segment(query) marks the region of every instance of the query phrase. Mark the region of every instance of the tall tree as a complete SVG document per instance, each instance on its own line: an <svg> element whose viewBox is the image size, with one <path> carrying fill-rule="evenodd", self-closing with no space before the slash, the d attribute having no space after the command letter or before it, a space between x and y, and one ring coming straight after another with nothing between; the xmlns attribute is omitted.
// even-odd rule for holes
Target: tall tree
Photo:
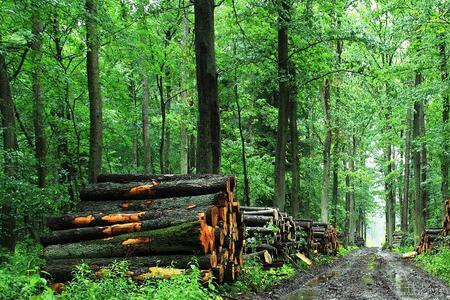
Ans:
<svg viewBox="0 0 450 300"><path fill-rule="evenodd" d="M425 206L423 202L423 189L422 185L421 164L421 156L422 150L420 138L421 138L421 123L420 119L423 112L423 103L422 99L416 99L414 103L413 126L413 136L414 146L412 151L413 153L414 186L414 231L415 239L418 240L425 226L425 220L424 216ZM423 80L421 73L417 71L415 77L415 85L417 89Z"/></svg>
<svg viewBox="0 0 450 300"><path fill-rule="evenodd" d="M442 119L444 132L443 141L443 146L441 160L441 194L444 201L445 201L447 197L450 197L449 190L449 175L450 153L450 136L448 133L450 129L449 126L450 98L448 94L449 87L448 78L447 54L445 38L441 35L441 42L439 46L440 63L441 79L444 86L444 92L442 97L443 102Z"/></svg>
<svg viewBox="0 0 450 300"><path fill-rule="evenodd" d="M144 74L143 79L143 87L142 110L142 124L143 146L143 154L144 174L148 174L153 172L152 163L151 149L149 137L149 116L148 118L149 110L149 87L148 76Z"/></svg>
<svg viewBox="0 0 450 300"><path fill-rule="evenodd" d="M321 222L328 222L328 205L330 169L330 165L331 161L330 156L332 140L332 136L330 122L330 103L331 83L329 79L326 79L323 87L322 96L322 105L324 118L325 136L323 154L323 172L322 183L321 206Z"/></svg>
<svg viewBox="0 0 450 300"><path fill-rule="evenodd" d="M43 123L43 107L41 91L41 76L42 34L43 27L40 18L40 8L37 0L33 5L32 12L32 28L33 40L31 44L32 54L32 91L34 104L33 106L34 124L35 146L35 154L37 162L37 169L38 187L44 187L46 182L46 177L47 171L45 159L46 157L46 144L45 133Z"/></svg>
<svg viewBox="0 0 450 300"><path fill-rule="evenodd" d="M287 133L288 118L289 92L289 72L288 39L288 25L290 17L290 5L289 0L280 0L275 3L277 3L278 17L278 72L279 76L278 83L278 114L277 139L275 157L275 185L274 206L284 210L285 206L285 188L285 163L286 155Z"/></svg>
<svg viewBox="0 0 450 300"><path fill-rule="evenodd" d="M2 117L3 136L4 160L4 169L5 175L12 177L16 175L16 163L14 159L14 152L18 150L14 110L14 104L12 96L5 57L2 51L0 51L0 106ZM16 218L12 204L9 198L8 201L3 201L0 205L0 246L4 247L10 251L14 251L16 240L15 227L15 220Z"/></svg>
<svg viewBox="0 0 450 300"><path fill-rule="evenodd" d="M102 161L103 133L102 106L99 67L99 52L100 44L98 30L98 0L86 0L85 4L86 8L86 27L87 65L86 63L89 96L90 114L90 137L89 166L89 182L96 182L97 178L101 171Z"/></svg>
<svg viewBox="0 0 450 300"><path fill-rule="evenodd" d="M292 157L291 165L292 176L291 199L291 214L296 218L300 211L300 184L299 161L298 131L297 122L297 107L298 105L296 99L291 98L289 102L290 102L290 113L289 117L290 133L291 155Z"/></svg>
<svg viewBox="0 0 450 300"><path fill-rule="evenodd" d="M220 117L218 91L218 77L216 65L215 48L214 15L215 4L213 0L195 0L194 3L195 27L194 26L195 38L196 70L198 101L198 125L196 169L197 173L219 173L221 162Z"/></svg>
<svg viewBox="0 0 450 300"><path fill-rule="evenodd" d="M405 136L404 159L404 170L403 177L404 175L403 186L403 196L401 206L401 231L407 233L408 229L409 194L410 176L410 163L411 141L411 108L412 107L408 106L406 114L406 125Z"/></svg>

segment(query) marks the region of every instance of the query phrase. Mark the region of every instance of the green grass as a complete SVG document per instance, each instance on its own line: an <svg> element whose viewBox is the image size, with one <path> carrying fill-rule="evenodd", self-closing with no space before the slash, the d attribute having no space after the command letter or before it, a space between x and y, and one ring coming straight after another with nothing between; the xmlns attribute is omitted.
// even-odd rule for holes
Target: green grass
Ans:
<svg viewBox="0 0 450 300"><path fill-rule="evenodd" d="M442 247L432 254L423 254L419 255L416 259L418 265L435 276L439 278L450 286L450 249Z"/></svg>

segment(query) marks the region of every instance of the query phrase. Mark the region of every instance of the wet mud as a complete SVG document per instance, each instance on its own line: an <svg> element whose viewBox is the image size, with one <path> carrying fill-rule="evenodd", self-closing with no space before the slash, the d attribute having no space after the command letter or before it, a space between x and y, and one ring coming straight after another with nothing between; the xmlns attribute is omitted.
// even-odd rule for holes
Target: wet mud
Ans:
<svg viewBox="0 0 450 300"><path fill-rule="evenodd" d="M270 290L260 294L254 295L247 299L271 299L294 300L325 299L414 299L450 299L450 288L438 280L408 261L402 261L397 255L374 248L364 248L353 252L346 257L335 261L332 265L314 267L304 272Z"/></svg>

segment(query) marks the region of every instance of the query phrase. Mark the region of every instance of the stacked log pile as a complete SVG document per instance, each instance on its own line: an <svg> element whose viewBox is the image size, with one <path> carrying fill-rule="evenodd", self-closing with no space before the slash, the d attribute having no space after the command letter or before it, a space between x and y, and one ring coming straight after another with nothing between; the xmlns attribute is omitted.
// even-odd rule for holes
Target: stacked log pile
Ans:
<svg viewBox="0 0 450 300"><path fill-rule="evenodd" d="M445 205L444 213L443 230L444 230L443 235L445 236L449 236L450 234L450 198L446 200Z"/></svg>
<svg viewBox="0 0 450 300"><path fill-rule="evenodd" d="M326 223L318 222L313 222L312 227L313 240L312 245L312 249L322 254L329 255L336 255L339 248L338 236L336 229L332 226Z"/></svg>
<svg viewBox="0 0 450 300"><path fill-rule="evenodd" d="M90 185L80 192L81 206L79 212L49 218L48 225L52 232L42 237L41 242L45 246L44 257L48 260L46 269L56 281L70 280L72 268L84 261L95 271L99 271L116 260L127 259L131 277L138 279L147 276L156 267L170 266L174 268L187 269L195 257L206 278L212 274L218 282L234 280L239 272L243 261L245 243L243 217L239 205L234 196L235 177L215 175L127 175L114 174L98 176L98 183Z"/></svg>
<svg viewBox="0 0 450 300"><path fill-rule="evenodd" d="M420 241L415 251L419 254L431 251L433 247L434 246L441 240L442 240L443 229L441 228L426 228L422 234L421 235Z"/></svg>
<svg viewBox="0 0 450 300"><path fill-rule="evenodd" d="M246 253L259 253L260 260L267 266L276 266L281 265L284 260L292 260L290 256L303 257L308 256L311 252L329 255L335 255L339 247L336 230L331 226L326 223L315 222L303 219L295 220L290 216L276 208L270 207L253 207L241 206L244 216L244 223L246 227L246 237L249 238L249 244L246 249ZM261 251L269 252L263 255Z"/></svg>
<svg viewBox="0 0 450 300"><path fill-rule="evenodd" d="M400 247L402 245L402 241L403 239L404 233L400 231L396 231L394 232L393 233L393 238L392 245L395 247Z"/></svg>

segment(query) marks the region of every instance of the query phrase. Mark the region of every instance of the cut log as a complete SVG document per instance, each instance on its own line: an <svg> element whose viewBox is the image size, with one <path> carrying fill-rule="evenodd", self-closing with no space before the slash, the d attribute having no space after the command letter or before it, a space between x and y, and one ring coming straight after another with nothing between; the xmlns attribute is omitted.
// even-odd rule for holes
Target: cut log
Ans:
<svg viewBox="0 0 450 300"><path fill-rule="evenodd" d="M192 216L196 216L198 213L206 211L215 206L205 206L187 205L186 207L168 210L152 210L137 212L115 213L85 213L71 214L55 217L49 217L47 223L50 229L55 230L60 230L76 228L101 226L105 226L117 224L132 223L144 221L156 221L161 218L169 219L178 217L182 220L188 220L192 219ZM155 229L156 228L150 228L146 230Z"/></svg>
<svg viewBox="0 0 450 300"><path fill-rule="evenodd" d="M264 264L271 264L272 262L272 257L268 251L267 250L263 250L261 251L249 254L245 254L244 256L244 260L248 260L257 258Z"/></svg>
<svg viewBox="0 0 450 300"><path fill-rule="evenodd" d="M210 248L210 244L214 237L214 230L208 226L201 228L198 222L191 222L180 225L167 228L149 231L137 232L99 240L90 241L59 245L50 245L45 248L44 256L49 259L66 258L85 258L108 257L122 257L139 256L153 254L205 254Z"/></svg>
<svg viewBox="0 0 450 300"><path fill-rule="evenodd" d="M311 265L312 263L312 261L302 253L298 252L297 251L296 256L300 259L305 263L308 265Z"/></svg>
<svg viewBox="0 0 450 300"><path fill-rule="evenodd" d="M229 177L213 177L209 179L204 178L188 180L166 181L161 182L157 181L145 182L117 183L109 182L98 183L89 185L79 193L81 201L107 201L133 199L138 200L177 197L211 194L221 192L231 192L231 185Z"/></svg>
<svg viewBox="0 0 450 300"><path fill-rule="evenodd" d="M128 268L131 272L135 272L144 268L154 267L157 266L162 267L185 268L189 268L191 264L197 264L200 269L207 269L211 268L211 264L215 260L209 255L201 256L179 255L164 255L160 256L136 257L126 258ZM49 260L43 269L45 271L49 273L54 281L67 281L72 279L74 268L78 265L82 263L88 264L92 271L96 272L110 265L115 262L120 262L121 258L94 258L86 259L59 259Z"/></svg>
<svg viewBox="0 0 450 300"><path fill-rule="evenodd" d="M248 215L244 214L244 224L245 222L246 226L253 227L257 227L264 226L268 224L272 224L273 222L273 217L271 216L252 215Z"/></svg>
<svg viewBox="0 0 450 300"><path fill-rule="evenodd" d="M214 194L180 197L175 197L159 199L135 200L96 201L86 201L81 203L80 211L89 214L93 212L112 213L144 211L151 212L149 211L154 211L154 218L159 217L164 214L166 210L183 209L191 209L197 207L202 207L214 205L221 208L226 204L227 196L225 193L214 193Z"/></svg>

